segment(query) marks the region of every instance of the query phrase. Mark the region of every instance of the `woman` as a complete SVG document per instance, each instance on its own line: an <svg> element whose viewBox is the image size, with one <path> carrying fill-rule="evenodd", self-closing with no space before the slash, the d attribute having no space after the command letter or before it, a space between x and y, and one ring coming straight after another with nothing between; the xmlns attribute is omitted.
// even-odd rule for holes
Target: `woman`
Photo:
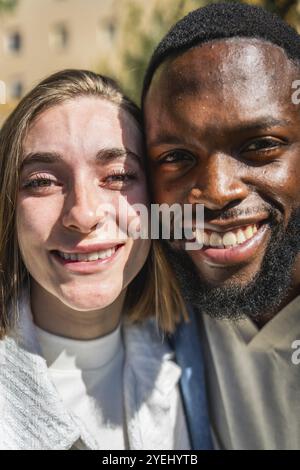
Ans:
<svg viewBox="0 0 300 470"><path fill-rule="evenodd" d="M134 208L134 204L148 204L143 144L139 110L120 91L112 80L90 72L67 70L49 77L32 90L21 102L3 126L0 135L0 180L1 186L0 215L0 325L1 335L0 398L0 449L188 449L190 445L178 385L181 370L173 361L167 345L162 342L157 326L169 333L185 311L177 286L160 250L147 239L134 237L128 229L131 221L136 228L142 224L139 214Z"/></svg>

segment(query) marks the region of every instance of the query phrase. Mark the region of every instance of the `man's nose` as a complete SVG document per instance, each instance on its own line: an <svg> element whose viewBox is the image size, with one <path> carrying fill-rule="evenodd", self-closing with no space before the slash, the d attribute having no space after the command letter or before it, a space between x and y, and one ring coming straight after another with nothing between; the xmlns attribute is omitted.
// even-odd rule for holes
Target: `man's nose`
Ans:
<svg viewBox="0 0 300 470"><path fill-rule="evenodd" d="M208 209L215 210L219 210L234 202L238 202L246 198L249 190L247 185L242 180L241 170L239 172L239 162L229 156L219 153L210 156L203 164L199 165L196 176L195 184L190 190L188 196L188 202L192 204L199 203L204 204Z"/></svg>
<svg viewBox="0 0 300 470"><path fill-rule="evenodd" d="M98 186L94 186L91 182L80 182L75 185L67 198L64 210L63 223L65 227L85 233L89 233L97 228L97 226L105 217L106 212L103 209L105 203L100 196L99 191L101 191Z"/></svg>

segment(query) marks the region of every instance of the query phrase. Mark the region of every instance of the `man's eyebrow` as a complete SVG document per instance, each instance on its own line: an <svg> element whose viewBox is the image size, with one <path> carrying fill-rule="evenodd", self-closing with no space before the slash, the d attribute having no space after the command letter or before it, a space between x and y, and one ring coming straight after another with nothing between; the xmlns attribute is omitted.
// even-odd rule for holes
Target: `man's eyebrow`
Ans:
<svg viewBox="0 0 300 470"><path fill-rule="evenodd" d="M257 120L252 121L241 124L235 127L233 127L233 130L239 132L247 132L252 131L267 130L273 128L271 127L287 126L293 124L293 120L284 119L280 119L272 117L267 116L267 117L260 118Z"/></svg>
<svg viewBox="0 0 300 470"><path fill-rule="evenodd" d="M275 118L270 116L266 116L258 119L258 120L251 121L228 127L228 131L234 133L244 133L256 131L261 131L270 129L277 126L286 126L294 124L292 120ZM153 147L161 145L181 145L185 143L188 144L187 136L182 135L180 139L177 135L173 135L167 132L166 133L160 132L151 142L150 140L148 145ZM203 132L208 135L216 132L215 128L203 128ZM194 127L195 132L199 133L201 129Z"/></svg>
<svg viewBox="0 0 300 470"><path fill-rule="evenodd" d="M184 135L181 139L176 136L168 133L161 133L152 140L153 141L149 141L148 145L151 146L158 146L164 144L174 145L178 145L183 144L185 140Z"/></svg>
<svg viewBox="0 0 300 470"><path fill-rule="evenodd" d="M137 154L130 150L125 148L108 148L102 149L96 153L95 162L102 164L107 164L115 160L122 159L130 158L135 160L138 164L142 166L142 159ZM23 159L21 166L21 171L25 168L37 163L48 164L52 164L63 163L64 160L60 154L53 152L33 152L26 155Z"/></svg>

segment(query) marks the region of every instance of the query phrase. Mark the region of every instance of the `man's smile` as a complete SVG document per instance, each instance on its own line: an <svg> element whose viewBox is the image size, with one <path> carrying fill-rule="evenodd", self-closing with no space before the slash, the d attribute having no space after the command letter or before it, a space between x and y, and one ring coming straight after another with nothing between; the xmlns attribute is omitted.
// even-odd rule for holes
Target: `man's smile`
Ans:
<svg viewBox="0 0 300 470"><path fill-rule="evenodd" d="M259 223L236 227L226 231L215 231L204 228L204 230L197 230L195 233L197 242L203 245L202 249L192 252L192 257L201 257L201 260L211 265L225 266L246 262L255 255L268 235L268 225L265 220Z"/></svg>

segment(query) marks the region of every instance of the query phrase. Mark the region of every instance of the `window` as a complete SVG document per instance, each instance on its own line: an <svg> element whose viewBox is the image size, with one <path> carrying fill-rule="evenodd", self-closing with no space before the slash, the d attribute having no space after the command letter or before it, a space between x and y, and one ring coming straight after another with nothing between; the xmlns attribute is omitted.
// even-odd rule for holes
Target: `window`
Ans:
<svg viewBox="0 0 300 470"><path fill-rule="evenodd" d="M52 28L49 35L49 44L52 49L57 50L61 50L65 49L68 45L69 41L69 33L65 24L57 24L52 27Z"/></svg>
<svg viewBox="0 0 300 470"><path fill-rule="evenodd" d="M22 81L19 79L14 79L10 84L9 95L10 93L10 98L14 100L18 100L18 99L22 98L24 87Z"/></svg>
<svg viewBox="0 0 300 470"><path fill-rule="evenodd" d="M114 41L116 34L116 21L112 18L107 18L103 20L103 19L99 22L97 35L98 37L98 44L102 46L109 45Z"/></svg>
<svg viewBox="0 0 300 470"><path fill-rule="evenodd" d="M116 25L114 21L112 20L108 20L104 27L106 31L106 33L109 37L112 41L113 40L116 32Z"/></svg>
<svg viewBox="0 0 300 470"><path fill-rule="evenodd" d="M1 106L2 104L6 104L6 85L4 81L0 81L0 102Z"/></svg>
<svg viewBox="0 0 300 470"><path fill-rule="evenodd" d="M18 53L21 51L22 47L22 37L20 33L21 32L15 31L11 32L9 32L6 37L6 48L8 52L14 53Z"/></svg>

